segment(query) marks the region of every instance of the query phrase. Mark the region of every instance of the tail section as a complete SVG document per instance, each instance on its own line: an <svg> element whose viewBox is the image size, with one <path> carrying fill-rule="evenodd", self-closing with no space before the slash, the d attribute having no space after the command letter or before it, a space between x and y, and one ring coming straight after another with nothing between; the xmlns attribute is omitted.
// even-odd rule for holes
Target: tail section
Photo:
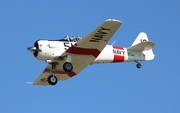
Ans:
<svg viewBox="0 0 180 113"><path fill-rule="evenodd" d="M147 36L146 33L142 32L140 33L139 34L131 46L133 46L142 42L148 42L149 41Z"/></svg>
<svg viewBox="0 0 180 113"><path fill-rule="evenodd" d="M143 52L145 56L145 60L153 60L155 55L154 54L152 50L153 49L147 51L143 51Z"/></svg>
<svg viewBox="0 0 180 113"><path fill-rule="evenodd" d="M147 36L146 33L142 32L137 36L137 37L131 46L132 47L127 48L130 50L135 49L135 51L139 51L143 52L143 53L145 56L145 60L153 60L154 58L154 54L152 50L153 46L154 48L154 43L149 41ZM140 50L137 50L138 49Z"/></svg>

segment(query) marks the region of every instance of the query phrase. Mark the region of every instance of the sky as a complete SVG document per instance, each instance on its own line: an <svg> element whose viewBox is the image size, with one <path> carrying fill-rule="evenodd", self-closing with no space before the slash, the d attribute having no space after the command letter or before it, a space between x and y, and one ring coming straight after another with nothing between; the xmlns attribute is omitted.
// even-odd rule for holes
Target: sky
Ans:
<svg viewBox="0 0 180 113"><path fill-rule="evenodd" d="M180 74L179 70L180 64L180 54L179 50L180 46L180 1L178 0L103 0L91 0L87 1L79 0L30 0L0 0L0 33L1 53L0 57L1 61L0 88L0 113L73 113L159 113L180 113ZM24 82L33 81L39 76L48 64L42 61L36 60L32 54L26 48L32 46L37 39L58 39L62 38L66 35L72 36L73 35L85 36L107 19L117 19L123 22L122 26L118 30L108 43L110 44L116 40L115 45L126 47L130 46L140 32L146 32L150 41L154 41L155 45L153 50L155 55L155 59L147 62L142 62L142 68L137 70L135 62L127 63L105 64L91 65L86 68L78 75L65 81L59 81L57 85L53 86L36 86L24 84Z"/></svg>

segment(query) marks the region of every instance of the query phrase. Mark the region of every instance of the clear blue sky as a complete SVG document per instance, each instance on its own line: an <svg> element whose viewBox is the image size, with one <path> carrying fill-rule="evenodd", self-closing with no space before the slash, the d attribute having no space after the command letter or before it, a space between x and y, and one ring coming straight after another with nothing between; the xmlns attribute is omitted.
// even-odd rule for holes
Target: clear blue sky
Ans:
<svg viewBox="0 0 180 113"><path fill-rule="evenodd" d="M74 113L180 113L180 50L180 1L178 0L130 0L92 0L88 1L78 0L73 1L63 0L0 0L0 33L1 53L0 57L1 61L0 88L0 113ZM110 18L114 18L122 21L124 23L108 43L112 43L114 40L118 41L114 44L126 47L130 46L138 34L142 31L146 32L150 40L155 42L154 54L156 55L154 61L142 62L143 67L140 70L135 67L136 63L124 63L92 65L85 69L78 75L64 82L60 81L56 86L51 86L47 87L27 85L23 82L30 81L34 81L44 69L48 65L44 62L36 60L30 52L26 48L33 45L34 42L39 39L59 39L67 35L79 35L83 36L87 34L104 21Z"/></svg>

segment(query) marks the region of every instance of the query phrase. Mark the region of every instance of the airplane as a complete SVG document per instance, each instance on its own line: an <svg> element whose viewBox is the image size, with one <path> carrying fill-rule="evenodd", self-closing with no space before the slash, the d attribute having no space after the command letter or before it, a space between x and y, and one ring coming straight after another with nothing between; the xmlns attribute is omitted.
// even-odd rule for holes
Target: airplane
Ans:
<svg viewBox="0 0 180 113"><path fill-rule="evenodd" d="M94 64L108 63L127 62L135 62L137 63L136 67L140 69L142 66L141 61L153 60L155 55L152 50L154 43L148 40L146 33L140 32L136 39L130 47L126 48L120 46L108 45L107 43L122 24L122 22L118 20L114 19L108 19L100 25L95 29L84 37L80 36L71 36L73 37L66 36L65 38L57 40L38 40L35 42L33 47L28 47L27 49L32 52L34 56L37 60L47 61L48 65L41 74L32 84L35 85L56 85L58 81L62 80L63 81L76 75L79 73L89 65Z"/></svg>

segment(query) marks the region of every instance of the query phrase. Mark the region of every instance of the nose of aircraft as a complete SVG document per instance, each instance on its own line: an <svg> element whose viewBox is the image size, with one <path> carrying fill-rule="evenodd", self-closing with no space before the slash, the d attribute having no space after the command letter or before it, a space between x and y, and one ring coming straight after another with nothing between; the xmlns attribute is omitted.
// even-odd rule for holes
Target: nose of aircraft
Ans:
<svg viewBox="0 0 180 113"><path fill-rule="evenodd" d="M35 57L37 57L39 50L40 52L39 48L38 41L35 42L33 47L28 47L27 49L32 52Z"/></svg>
<svg viewBox="0 0 180 113"><path fill-rule="evenodd" d="M34 47L28 47L27 49L33 53L34 57L37 57L39 51L36 47L32 46Z"/></svg>
<svg viewBox="0 0 180 113"><path fill-rule="evenodd" d="M34 47L28 47L27 49L33 53L35 53L36 49L36 47L32 46Z"/></svg>

